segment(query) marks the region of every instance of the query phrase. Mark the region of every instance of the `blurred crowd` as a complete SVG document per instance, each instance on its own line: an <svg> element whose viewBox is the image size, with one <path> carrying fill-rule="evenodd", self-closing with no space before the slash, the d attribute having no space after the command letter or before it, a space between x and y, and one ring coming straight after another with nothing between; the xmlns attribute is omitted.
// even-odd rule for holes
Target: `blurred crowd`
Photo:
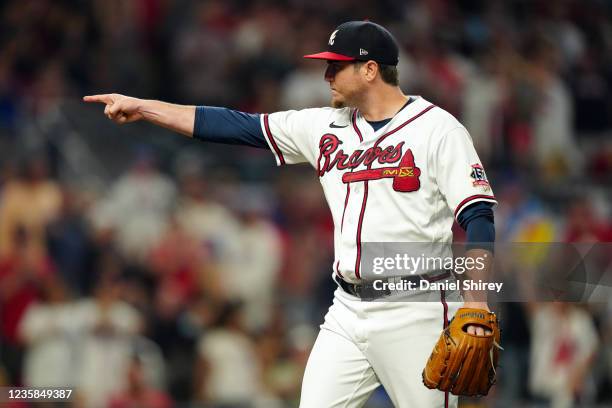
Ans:
<svg viewBox="0 0 612 408"><path fill-rule="evenodd" d="M500 203L495 212L498 242L612 242L612 5L604 1L527 1L431 0L359 2L148 0L25 0L0 2L0 385L71 386L78 390L75 407L168 407L192 403L208 407L296 407L304 364L335 287L331 277L333 226L314 173L303 167L275 170L272 155L262 150L202 145L147 126L114 127L99 112L78 103L82 94L115 92L188 104L211 104L257 113L329 104L329 93L321 64L300 58L323 47L334 27L345 20L366 18L387 26L401 42L400 83L406 94L422 95L456 115L469 129ZM586 405L612 403L612 304L509 304L501 304L504 348L500 382L485 405L514 406L550 401L556 407L571 406L576 397ZM368 407L389 407L382 392L372 397ZM458 242L464 233L455 227Z"/></svg>

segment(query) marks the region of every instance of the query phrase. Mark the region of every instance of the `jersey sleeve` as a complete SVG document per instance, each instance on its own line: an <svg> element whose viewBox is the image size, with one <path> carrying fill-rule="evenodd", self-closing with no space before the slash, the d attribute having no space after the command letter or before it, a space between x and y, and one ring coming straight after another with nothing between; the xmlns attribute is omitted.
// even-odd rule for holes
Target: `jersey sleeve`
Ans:
<svg viewBox="0 0 612 408"><path fill-rule="evenodd" d="M319 120L318 109L307 109L298 111L294 110L261 115L261 124L265 138L275 156L278 165L303 163L308 162L314 165L315 161L315 146L313 134L313 129Z"/></svg>
<svg viewBox="0 0 612 408"><path fill-rule="evenodd" d="M432 158L436 171L436 180L441 192L444 197L449 208L457 218L462 211L471 204L481 201L497 204L493 192L469 134L463 126L459 126L443 135L435 151L436 155Z"/></svg>

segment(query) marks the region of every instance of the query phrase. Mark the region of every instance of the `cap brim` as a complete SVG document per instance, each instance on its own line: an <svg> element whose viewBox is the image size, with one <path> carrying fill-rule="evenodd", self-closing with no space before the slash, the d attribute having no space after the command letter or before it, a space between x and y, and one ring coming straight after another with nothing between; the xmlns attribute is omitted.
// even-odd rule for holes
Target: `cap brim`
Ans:
<svg viewBox="0 0 612 408"><path fill-rule="evenodd" d="M353 57L351 57L340 54L335 53L325 51L327 52L322 52L314 54L304 55L304 58L313 59L331 60L338 61L353 61L356 59Z"/></svg>

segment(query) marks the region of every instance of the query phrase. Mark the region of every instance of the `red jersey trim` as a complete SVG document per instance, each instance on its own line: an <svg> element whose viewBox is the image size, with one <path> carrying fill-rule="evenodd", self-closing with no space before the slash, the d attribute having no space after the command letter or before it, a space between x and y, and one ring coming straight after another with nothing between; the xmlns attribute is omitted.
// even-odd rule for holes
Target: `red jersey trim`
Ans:
<svg viewBox="0 0 612 408"><path fill-rule="evenodd" d="M338 278L344 279L344 278L340 271L339 270L339 262L341 261L337 260L336 263L335 267L336 271L336 274L340 277Z"/></svg>
<svg viewBox="0 0 612 408"><path fill-rule="evenodd" d="M264 114L263 116L263 120L264 124L265 134L267 137L268 141L279 160L280 165L285 165L286 163L281 151L278 146L272 135L271 131L270 131L268 114Z"/></svg>
<svg viewBox="0 0 612 408"><path fill-rule="evenodd" d="M344 205L341 222L341 233L343 229L343 226L344 220L345 218L345 214L349 198L350 194L350 185L351 184L347 183L347 190Z"/></svg>
<svg viewBox="0 0 612 408"><path fill-rule="evenodd" d="M367 204L368 188L368 183L366 180L364 183L364 194L359 218L357 227L356 240L356 244L357 250L355 268L355 276L360 280L360 272L361 250L361 234L365 209ZM352 121L353 127L359 138L360 142L363 142L363 138L362 134L357 125L357 109L355 109L352 116Z"/></svg>
<svg viewBox="0 0 612 408"><path fill-rule="evenodd" d="M357 246L357 252L355 270L355 274L358 279L360 279L360 272L361 250L361 237L363 224L363 220L367 203L368 193L368 181L364 181L364 196L362 206L358 223L356 240Z"/></svg>
<svg viewBox="0 0 612 408"><path fill-rule="evenodd" d="M401 129L427 112L437 106L435 105L431 105L426 108L397 127L381 136L375 143L374 146L378 146L384 139L400 130Z"/></svg>
<svg viewBox="0 0 612 408"><path fill-rule="evenodd" d="M356 108L353 112L351 120L353 127L359 138L360 142L363 142L363 139L362 134L359 129L357 125L357 110Z"/></svg>
<svg viewBox="0 0 612 408"><path fill-rule="evenodd" d="M496 204L498 202L497 201L494 196L490 195L486 195L478 194L480 195L475 195L468 197L462 201L460 203L456 208L454 214L454 216L456 219L460 212L464 209L466 205L474 201L486 201L491 202Z"/></svg>

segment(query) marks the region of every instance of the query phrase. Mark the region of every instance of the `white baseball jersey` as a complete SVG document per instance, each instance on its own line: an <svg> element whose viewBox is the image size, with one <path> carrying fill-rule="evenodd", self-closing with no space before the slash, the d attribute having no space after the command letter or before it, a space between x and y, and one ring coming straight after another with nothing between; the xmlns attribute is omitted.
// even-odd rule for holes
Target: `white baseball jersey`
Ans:
<svg viewBox="0 0 612 408"><path fill-rule="evenodd" d="M477 201L496 202L468 132L452 115L421 97L413 97L413 101L402 109L381 129L375 132L359 111L353 108L317 108L260 115L265 137L279 165L308 162L316 169L333 217L335 228L334 242L335 250L334 271L347 282L357 283L360 278L361 247L363 242L452 242L452 220L468 205Z"/></svg>

